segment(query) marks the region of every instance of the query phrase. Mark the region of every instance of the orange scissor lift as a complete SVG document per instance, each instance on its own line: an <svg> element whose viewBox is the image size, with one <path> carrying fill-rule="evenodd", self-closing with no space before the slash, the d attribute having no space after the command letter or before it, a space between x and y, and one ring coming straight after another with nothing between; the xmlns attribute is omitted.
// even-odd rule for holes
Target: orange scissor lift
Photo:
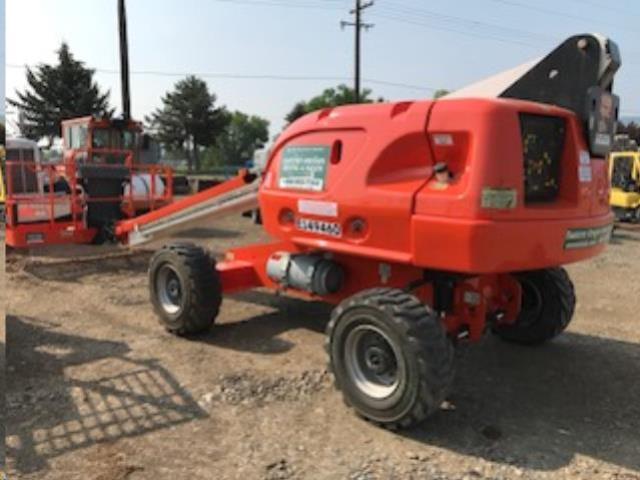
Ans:
<svg viewBox="0 0 640 480"><path fill-rule="evenodd" d="M172 200L172 171L169 167L140 163L143 137L139 123L86 117L63 122L64 153L61 162L48 164L42 161L37 154L9 141L7 152L6 171L7 194L6 203L6 242L10 247L21 248L41 245L100 242L111 238L116 221L169 204Z"/></svg>

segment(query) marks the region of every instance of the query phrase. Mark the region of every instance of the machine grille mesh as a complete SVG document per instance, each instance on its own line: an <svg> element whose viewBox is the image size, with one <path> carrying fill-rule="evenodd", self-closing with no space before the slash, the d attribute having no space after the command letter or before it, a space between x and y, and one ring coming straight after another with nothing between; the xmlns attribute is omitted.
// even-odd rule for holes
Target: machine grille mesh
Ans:
<svg viewBox="0 0 640 480"><path fill-rule="evenodd" d="M554 201L558 196L560 189L561 161L564 148L566 127L564 119L559 117L528 114L520 114L520 122L523 147L524 169L525 203Z"/></svg>

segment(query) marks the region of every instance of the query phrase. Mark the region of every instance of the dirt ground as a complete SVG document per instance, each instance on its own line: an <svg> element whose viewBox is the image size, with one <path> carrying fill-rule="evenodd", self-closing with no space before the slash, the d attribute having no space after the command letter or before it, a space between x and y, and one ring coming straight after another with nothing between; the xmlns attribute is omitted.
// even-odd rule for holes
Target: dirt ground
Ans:
<svg viewBox="0 0 640 480"><path fill-rule="evenodd" d="M0 432L1 438L5 438L5 426L6 418L5 397L4 393L6 392L5 385L5 374L6 370L5 353L5 337L6 333L5 322L5 301L6 297L4 269L5 261L5 248L0 248L0 338L0 392L3 392L0 396ZM5 442L0 442L0 472L4 472L5 460ZM4 229L0 227L0 245L4 245Z"/></svg>
<svg viewBox="0 0 640 480"><path fill-rule="evenodd" d="M74 480L275 479L591 479L640 480L640 232L619 231L604 257L568 268L578 288L577 314L567 333L540 349L510 346L492 338L460 350L457 377L449 406L416 430L400 433L385 431L362 421L344 406L325 369L323 337L329 307L275 296L259 291L226 298L218 324L210 333L189 340L172 337L159 326L149 306L146 280L147 252L96 261L68 261L69 251L59 250L7 256L7 363L7 462L10 478ZM220 252L227 246L260 240L261 232L244 219L233 218L212 227L205 225L182 235ZM99 247L87 247L73 252L79 256L96 254Z"/></svg>

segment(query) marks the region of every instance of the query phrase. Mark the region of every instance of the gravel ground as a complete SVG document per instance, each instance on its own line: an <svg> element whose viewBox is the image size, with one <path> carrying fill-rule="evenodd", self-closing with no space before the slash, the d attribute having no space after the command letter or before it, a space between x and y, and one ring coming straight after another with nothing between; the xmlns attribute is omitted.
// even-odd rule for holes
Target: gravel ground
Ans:
<svg viewBox="0 0 640 480"><path fill-rule="evenodd" d="M604 257L569 267L580 298L575 319L566 334L542 348L518 348L490 338L459 351L458 374L451 398L442 411L421 427L408 432L392 433L363 422L344 406L325 369L323 334L330 309L326 305L284 298L257 291L226 298L219 323L210 333L191 340L173 338L160 328L149 308L145 273L149 252L123 256L113 250L88 247L73 251L77 256L114 252L110 259L68 262L68 250L54 249L24 255L8 254L8 396L7 449L10 478L82 480L247 479L589 479L640 480L640 232L619 231ZM206 225L181 235L220 251L232 245L262 240L262 232L244 220L230 219L211 228Z"/></svg>
<svg viewBox="0 0 640 480"><path fill-rule="evenodd" d="M0 339L0 392L3 392L0 396L0 438L5 438L5 425L6 421L5 414L6 410L5 405L5 374L6 370L5 353L5 336L6 332L5 325L5 301L6 297L5 292L5 277L4 273L5 257L5 248L0 248ZM0 472L3 472L5 465L5 446L4 442L0 442ZM0 228L0 245L4 245L4 224ZM2 474L0 474L0 479L2 478Z"/></svg>

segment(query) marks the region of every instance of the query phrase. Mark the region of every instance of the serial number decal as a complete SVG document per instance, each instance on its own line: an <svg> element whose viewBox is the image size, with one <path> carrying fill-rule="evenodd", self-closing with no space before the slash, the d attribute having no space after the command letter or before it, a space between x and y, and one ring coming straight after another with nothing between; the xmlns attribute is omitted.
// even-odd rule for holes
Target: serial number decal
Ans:
<svg viewBox="0 0 640 480"><path fill-rule="evenodd" d="M342 236L342 229L340 224L335 222L329 222L310 219L300 218L296 222L296 228L299 230L312 233L334 237L338 238Z"/></svg>
<svg viewBox="0 0 640 480"><path fill-rule="evenodd" d="M486 187L482 189L481 207L487 209L515 209L517 206L517 192L515 189L503 188L492 188Z"/></svg>
<svg viewBox="0 0 640 480"><path fill-rule="evenodd" d="M574 229L568 230L565 237L564 248L569 249L586 248L601 244L608 243L611 237L613 226L609 224L608 226L602 227L579 229Z"/></svg>

